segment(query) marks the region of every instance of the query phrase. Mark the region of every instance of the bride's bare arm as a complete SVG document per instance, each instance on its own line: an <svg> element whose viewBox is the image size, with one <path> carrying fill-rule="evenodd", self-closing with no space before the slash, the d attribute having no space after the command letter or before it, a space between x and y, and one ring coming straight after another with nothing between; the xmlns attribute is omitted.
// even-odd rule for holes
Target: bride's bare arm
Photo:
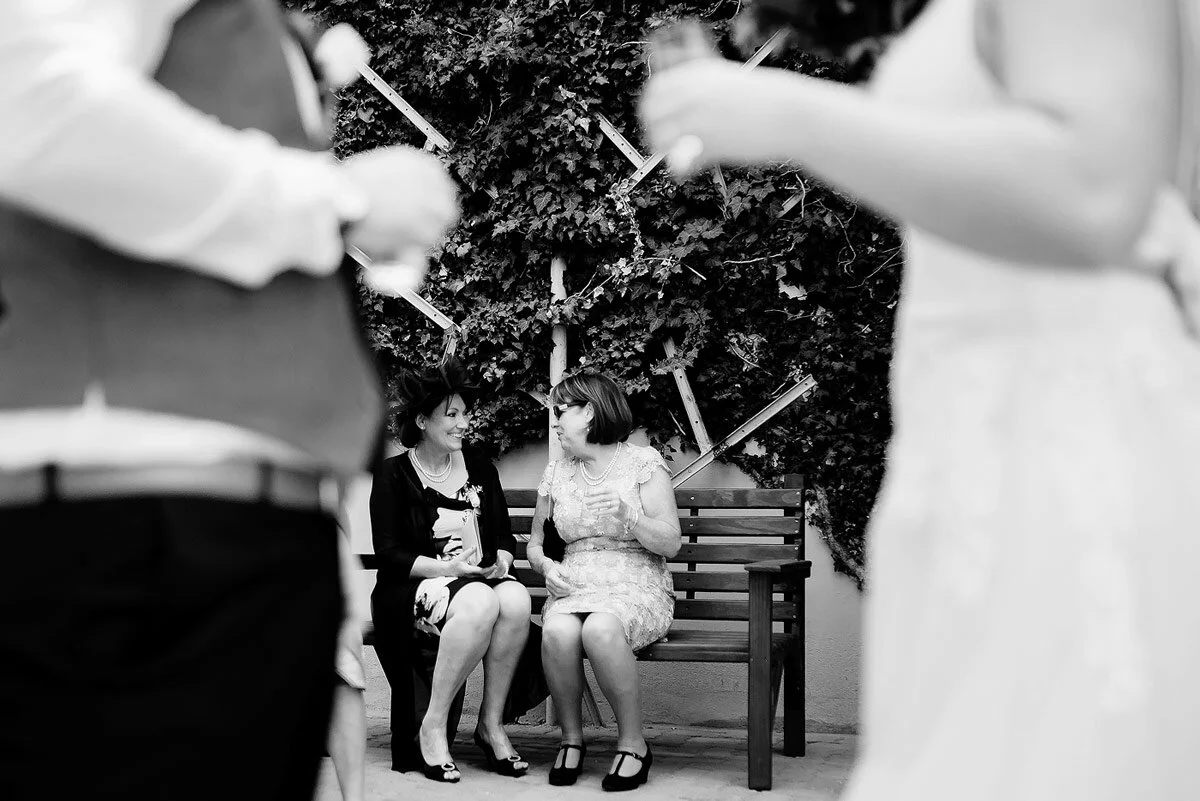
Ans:
<svg viewBox="0 0 1200 801"><path fill-rule="evenodd" d="M1008 99L980 106L926 108L875 96L866 90L769 69L747 71L714 59L688 63L656 75L647 85L641 108L655 149L666 148L682 134L696 134L705 144L705 160L738 163L795 160L883 212L970 248L1011 259L1086 266L1124 261L1141 232L1156 188L1169 178L1176 147L1179 39L1175 0L993 0L994 57ZM921 47L963 46L946 39L964 35L941 18ZM964 8L940 7L925 13L966 14Z"/></svg>

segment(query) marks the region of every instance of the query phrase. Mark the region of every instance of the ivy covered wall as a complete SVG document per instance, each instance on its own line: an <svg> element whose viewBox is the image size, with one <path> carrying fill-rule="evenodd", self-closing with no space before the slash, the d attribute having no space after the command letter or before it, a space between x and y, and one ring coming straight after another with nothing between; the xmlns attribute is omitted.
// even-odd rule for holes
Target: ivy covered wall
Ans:
<svg viewBox="0 0 1200 801"><path fill-rule="evenodd" d="M463 3L450 0L296 0L293 4L332 22L351 22L374 49L373 68L454 143L445 160L460 185L463 219L434 261L423 294L463 327L459 353L487 386L473 429L478 444L496 455L544 435L547 415L523 390L547 390L552 324L569 326L569 370L586 366L618 377L630 393L636 416L660 445L674 437L695 446L670 368L685 367L712 439L720 440L787 386L812 373L819 388L753 433L761 449L734 448L722 455L765 485L777 485L786 472L806 473L823 500L816 512L841 568L862 579L864 525L877 490L889 428L885 378L901 267L896 231L857 203L821 185L796 165L724 171L727 199L709 172L679 187L657 171L626 195L613 188L635 168L601 132L596 117L602 113L645 154L633 107L646 74L642 52L645 29L668 17L700 15L723 36L739 4L733 0L682 3L562 0ZM371 339L387 372L432 361L441 353L441 331L407 303L363 292L361 299ZM342 94L335 144L340 156L392 142L422 146L425 137L371 86L362 80ZM842 67L795 50L767 63L842 80ZM555 256L565 259L567 300L551 301L550 263ZM678 353L668 360L660 343L673 336Z"/></svg>

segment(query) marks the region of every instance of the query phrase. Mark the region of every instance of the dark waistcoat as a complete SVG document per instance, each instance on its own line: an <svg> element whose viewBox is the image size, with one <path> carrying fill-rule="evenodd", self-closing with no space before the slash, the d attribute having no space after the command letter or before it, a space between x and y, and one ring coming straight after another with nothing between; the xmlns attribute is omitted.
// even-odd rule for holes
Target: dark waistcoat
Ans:
<svg viewBox="0 0 1200 801"><path fill-rule="evenodd" d="M352 304L355 283L349 267L329 278L316 278L293 271L283 273L262 290L249 290L170 265L143 261L110 250L88 237L0 202L0 410L79 406L89 385L99 381L110 405L227 422L279 438L317 455L335 467L358 468L367 462L377 437L382 406L377 376ZM286 146L321 149L304 131L282 45L285 23L275 0L199 0L176 24L155 79L189 104L235 128L264 130ZM188 190L164 185L163 193Z"/></svg>

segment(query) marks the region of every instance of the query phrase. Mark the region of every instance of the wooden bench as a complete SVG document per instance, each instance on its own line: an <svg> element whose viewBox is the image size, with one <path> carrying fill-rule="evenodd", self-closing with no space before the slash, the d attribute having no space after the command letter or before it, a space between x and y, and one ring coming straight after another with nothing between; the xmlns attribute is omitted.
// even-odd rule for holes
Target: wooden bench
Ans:
<svg viewBox="0 0 1200 801"><path fill-rule="evenodd" d="M802 476L790 475L782 489L676 489L684 545L670 561L676 593L675 622L666 638L640 651L638 660L652 662L713 662L748 664L748 788L768 791L772 786L772 732L781 683L784 701L784 755L805 755L804 640L804 580L810 576L811 563L804 559L804 489ZM517 567L532 593L534 614L538 614L545 600L544 580L525 562L525 548L536 498L536 489L509 489L505 492L518 542ZM373 555L362 555L365 567L374 567Z"/></svg>

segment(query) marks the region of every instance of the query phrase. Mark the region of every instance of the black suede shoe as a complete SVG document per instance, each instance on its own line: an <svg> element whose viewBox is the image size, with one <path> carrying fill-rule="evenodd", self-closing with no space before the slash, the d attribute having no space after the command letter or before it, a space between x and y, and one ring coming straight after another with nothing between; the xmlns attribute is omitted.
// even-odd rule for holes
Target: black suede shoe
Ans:
<svg viewBox="0 0 1200 801"><path fill-rule="evenodd" d="M583 762L586 755L586 744L562 743L557 753L562 757L563 767L557 767L558 758L549 773L549 784L556 786L566 786L575 784L583 770ZM570 748L579 751L579 760L576 766L572 768L565 767L567 753Z"/></svg>
<svg viewBox="0 0 1200 801"><path fill-rule="evenodd" d="M602 788L607 791L625 791L634 789L646 782L652 762L652 752L647 744L645 755L638 755L630 751L620 750L616 751L621 757L611 772L606 775L602 781ZM621 776L618 772L625 759L630 757L640 760L642 766L637 773L631 776Z"/></svg>

